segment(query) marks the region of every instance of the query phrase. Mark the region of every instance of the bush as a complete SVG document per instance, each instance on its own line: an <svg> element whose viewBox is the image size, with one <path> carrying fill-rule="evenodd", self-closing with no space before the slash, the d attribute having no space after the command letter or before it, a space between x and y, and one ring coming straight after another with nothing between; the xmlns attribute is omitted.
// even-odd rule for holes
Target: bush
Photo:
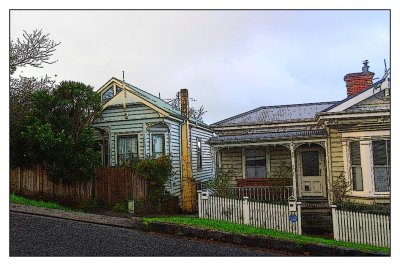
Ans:
<svg viewBox="0 0 400 266"><path fill-rule="evenodd" d="M122 202L118 203L113 206L113 210L119 212L128 212L128 205L127 201Z"/></svg>
<svg viewBox="0 0 400 266"><path fill-rule="evenodd" d="M147 179L148 183L148 199L160 199L167 195L164 186L166 182L173 174L172 169L172 162L169 156L164 155L158 158L151 157L146 159L136 159L127 161L123 163L123 167L124 166L134 169L139 175Z"/></svg>
<svg viewBox="0 0 400 266"><path fill-rule="evenodd" d="M234 192L230 189L231 185L230 182L234 180L235 176L235 172L232 170L228 170L226 171L220 168L221 169L217 169L215 178L211 180L208 184L208 188L211 190L214 195L222 197L230 197L234 196Z"/></svg>
<svg viewBox="0 0 400 266"><path fill-rule="evenodd" d="M349 202L343 202L337 205L337 209L341 210L358 212L367 213L377 214L386 215L390 215L390 205L388 204L374 204L372 205L359 203Z"/></svg>
<svg viewBox="0 0 400 266"><path fill-rule="evenodd" d="M43 163L48 173L51 180L57 182L60 180L66 183L73 181L89 180L96 177L93 167L101 163L101 154L95 147L96 142L94 129L91 126L92 122L97 118L101 111L100 95L93 91L92 87L78 82L64 81L53 90L40 90L33 92L30 96L31 108L25 116L24 125L21 130L22 141L24 146L21 153L18 153L19 158L14 158L14 166L26 166L22 164L27 162L32 165L39 163Z"/></svg>

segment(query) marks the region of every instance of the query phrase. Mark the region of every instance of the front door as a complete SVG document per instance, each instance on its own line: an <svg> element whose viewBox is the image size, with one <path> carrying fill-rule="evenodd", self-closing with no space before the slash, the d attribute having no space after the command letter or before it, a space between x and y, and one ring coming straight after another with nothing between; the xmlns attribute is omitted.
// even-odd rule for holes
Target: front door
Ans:
<svg viewBox="0 0 400 266"><path fill-rule="evenodd" d="M298 166L299 188L299 194L301 197L314 196L326 197L326 184L324 158L324 153L323 149L319 148L298 148Z"/></svg>

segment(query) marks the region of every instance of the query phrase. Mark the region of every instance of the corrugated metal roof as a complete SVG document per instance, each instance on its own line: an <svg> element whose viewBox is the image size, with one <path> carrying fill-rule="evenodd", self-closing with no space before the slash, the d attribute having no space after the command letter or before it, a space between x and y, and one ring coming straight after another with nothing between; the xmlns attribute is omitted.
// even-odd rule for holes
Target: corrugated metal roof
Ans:
<svg viewBox="0 0 400 266"><path fill-rule="evenodd" d="M267 133L253 134L234 135L226 136L220 136L209 138L211 139L207 142L211 144L230 143L253 142L255 142L284 139L293 139L307 137L326 137L328 133L324 130L309 130L305 131L298 131L276 132Z"/></svg>
<svg viewBox="0 0 400 266"><path fill-rule="evenodd" d="M315 103L295 104L289 105L267 106L260 107L245 113L240 114L235 116L210 125L212 126L225 126L244 125L257 124L299 120L308 120L314 118L315 114L337 103L335 100L331 102L319 102Z"/></svg>
<svg viewBox="0 0 400 266"><path fill-rule="evenodd" d="M126 82L125 83L125 84L131 91L141 97L160 108L161 109L172 115L176 116L182 119L184 118L180 110L176 109L171 105L160 98L157 97L149 93L130 84ZM203 122L197 121L193 118L189 118L189 121L196 124L196 123L202 126L207 127L209 126ZM117 80L122 83L124 82L114 77L115 80Z"/></svg>

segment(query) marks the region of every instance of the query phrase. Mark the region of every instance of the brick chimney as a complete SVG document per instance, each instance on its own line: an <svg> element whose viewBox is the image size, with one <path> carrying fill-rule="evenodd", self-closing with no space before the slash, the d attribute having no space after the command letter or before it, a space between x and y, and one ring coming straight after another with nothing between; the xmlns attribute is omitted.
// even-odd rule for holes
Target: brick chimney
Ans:
<svg viewBox="0 0 400 266"><path fill-rule="evenodd" d="M373 84L372 80L375 73L369 71L368 60L364 60L363 63L362 72L354 73L350 73L346 75L345 74L344 80L346 83L347 91L347 95L350 96L355 94L363 90Z"/></svg>
<svg viewBox="0 0 400 266"><path fill-rule="evenodd" d="M189 117L189 105L188 94L188 90L186 89L181 89L180 91L180 95L181 111L182 115L187 118Z"/></svg>

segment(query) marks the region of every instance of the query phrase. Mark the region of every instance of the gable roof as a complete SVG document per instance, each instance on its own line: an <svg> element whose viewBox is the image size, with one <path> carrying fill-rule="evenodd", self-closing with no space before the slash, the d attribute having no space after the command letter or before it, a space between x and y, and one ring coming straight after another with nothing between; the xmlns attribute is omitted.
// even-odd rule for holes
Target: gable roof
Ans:
<svg viewBox="0 0 400 266"><path fill-rule="evenodd" d="M228 126L249 125L271 123L291 121L301 121L310 120L314 118L317 113L337 103L338 102L333 101L331 102L319 102L315 103L295 104L288 105L266 106L261 107L232 117L215 123L211 124L211 126Z"/></svg>
<svg viewBox="0 0 400 266"><path fill-rule="evenodd" d="M126 82L120 80L114 77L113 77L106 83L97 91L100 92L106 88L105 85L113 81L113 80L118 82L121 84L125 84L125 88L127 88L130 92L148 102L156 106L170 115L178 118L182 119L186 118L182 115L181 111L175 108L171 105L160 98L153 95L141 89ZM196 120L192 118L189 118L189 121L194 124L197 124L201 126L206 127L208 128L209 126L203 122ZM116 96L115 94L114 97Z"/></svg>
<svg viewBox="0 0 400 266"><path fill-rule="evenodd" d="M320 112L328 112L328 113L345 111L347 109L361 102L378 93L387 88L391 89L390 88L390 76L389 78L390 73L390 69L388 69L383 78L375 83L355 94L350 96L323 110ZM378 88L381 90L376 90L376 88Z"/></svg>

